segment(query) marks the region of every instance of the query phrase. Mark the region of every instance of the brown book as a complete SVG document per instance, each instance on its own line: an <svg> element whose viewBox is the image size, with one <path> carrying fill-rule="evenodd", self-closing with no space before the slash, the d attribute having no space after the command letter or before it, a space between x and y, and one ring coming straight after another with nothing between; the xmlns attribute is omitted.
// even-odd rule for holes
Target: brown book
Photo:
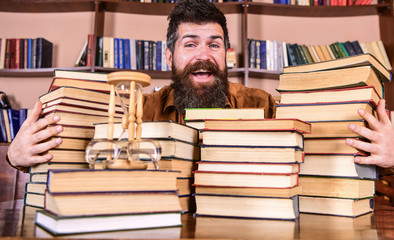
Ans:
<svg viewBox="0 0 394 240"><path fill-rule="evenodd" d="M293 66L288 67L284 69L284 73L308 72L313 71L325 70L343 68L351 68L359 66L372 66L378 71L376 71L379 76L383 82L389 82L391 78L391 74L375 57L370 54L366 53L366 54L352 56L350 57L321 62L312 64L301 65Z"/></svg>
<svg viewBox="0 0 394 240"><path fill-rule="evenodd" d="M81 169L89 169L89 167L87 163L83 163L77 162L79 163L71 162L66 163L50 162L45 162L47 163L43 163L30 167L29 172L32 173L48 173L49 170L57 170L62 169L62 170Z"/></svg>
<svg viewBox="0 0 394 240"><path fill-rule="evenodd" d="M346 138L307 138L304 142L304 150L306 154L362 154L361 152L354 148L346 144L345 141Z"/></svg>
<svg viewBox="0 0 394 240"><path fill-rule="evenodd" d="M301 72L285 73L280 75L279 92L290 91L297 91L320 90L350 88L364 86L373 86L380 97L383 97L383 86L375 70L370 66L360 66L362 67L357 67L337 69L321 71Z"/></svg>
<svg viewBox="0 0 394 240"><path fill-rule="evenodd" d="M314 176L299 176L299 185L302 187L302 191L301 195L306 196L328 197L343 198L349 198L356 199L373 197L375 193L375 180L351 178L322 177Z"/></svg>
<svg viewBox="0 0 394 240"><path fill-rule="evenodd" d="M63 129L63 131L62 132L57 134L56 136L60 137L75 138L92 139L94 136L94 130L95 132L93 125L92 127L82 126L62 125Z"/></svg>
<svg viewBox="0 0 394 240"><path fill-rule="evenodd" d="M42 115L48 114L47 113L59 111L63 112L78 113L85 114L108 117L108 109L107 111L108 106L102 106L105 108L101 108L89 107L82 105L84 104L82 101L80 105L69 104L63 102L59 102L59 103L49 106L45 103L41 112ZM115 111L114 117L121 118L122 118L123 114L124 113L120 111L116 112Z"/></svg>
<svg viewBox="0 0 394 240"><path fill-rule="evenodd" d="M348 128L349 124L353 124L364 127L367 127L367 124L365 120L360 120L338 121L325 121L311 122L312 130L313 131L309 134L305 134L303 138L331 138L335 137L339 138L354 137L360 137L360 136L352 131Z"/></svg>
<svg viewBox="0 0 394 240"><path fill-rule="evenodd" d="M296 104L313 103L336 102L362 101L372 100L375 104L379 102L380 98L373 86L365 86L363 87L349 88L330 90L303 91L291 92L282 92L280 104Z"/></svg>
<svg viewBox="0 0 394 240"><path fill-rule="evenodd" d="M272 131L276 130L285 131L298 131L302 133L310 133L311 131L310 123L305 122L297 119L264 119L256 120L250 119L244 120L205 120L205 129L218 130L261 130Z"/></svg>
<svg viewBox="0 0 394 240"><path fill-rule="evenodd" d="M53 155L53 159L48 162L51 163L86 163L85 153L85 149L81 150L72 150L66 149L68 150L60 149L52 149L47 152L48 153Z"/></svg>
<svg viewBox="0 0 394 240"><path fill-rule="evenodd" d="M319 56L320 62L325 61L326 61L325 55L324 57L321 47L322 49L322 46L316 45L315 47L317 55ZM285 73L285 70L284 71Z"/></svg>
<svg viewBox="0 0 394 240"><path fill-rule="evenodd" d="M304 196L299 196L299 211L302 213L308 213L329 215L351 217L357 217L369 213L373 212L374 201L373 197L366 198L362 199L353 199L335 198Z"/></svg>
<svg viewBox="0 0 394 240"><path fill-rule="evenodd" d="M280 163L282 164L268 163L253 163L231 162L220 162L202 161L197 163L198 171L215 172L230 172L247 173L280 174L287 174L298 173L300 170L300 165L297 163L286 164Z"/></svg>
<svg viewBox="0 0 394 240"><path fill-rule="evenodd" d="M48 91L51 91L59 87L66 86L76 87L81 88L99 91L106 92L110 92L110 85L105 82L101 81L91 80L84 80L78 79L64 78L56 77L54 78L53 78L52 82Z"/></svg>
<svg viewBox="0 0 394 240"><path fill-rule="evenodd" d="M265 188L245 187L241 187L233 188L235 187L212 186L203 186L195 185L195 192L200 194L223 195L247 196L283 197L286 198L294 196L299 194L302 192L302 188L300 186L296 186L291 188Z"/></svg>
<svg viewBox="0 0 394 240"><path fill-rule="evenodd" d="M47 117L53 115L59 115L61 118L58 124L63 125L80 126L84 126L93 127L95 123L106 122L108 122L108 117L106 116L102 116L89 114L70 112L62 111L58 110L54 110L45 114L45 115L41 117ZM114 117L119 120L120 118Z"/></svg>
<svg viewBox="0 0 394 240"><path fill-rule="evenodd" d="M147 170L128 170L66 170L50 171L48 174L48 190L53 193L68 192L103 192L144 191L177 191L176 180L176 175L179 174L175 171Z"/></svg>
<svg viewBox="0 0 394 240"><path fill-rule="evenodd" d="M45 209L50 212L62 217L71 216L92 216L114 214L151 213L168 212L182 212L178 196L175 191L168 191L162 192L158 191L154 192L125 192L121 193L111 192L101 192L97 193L93 192L79 193L53 193L48 190L45 194Z"/></svg>
<svg viewBox="0 0 394 240"><path fill-rule="evenodd" d="M249 147L247 146L243 147L221 146L210 146L202 145L201 150L201 161L213 161L236 162L248 162L252 163L256 162L277 163L286 163L303 162L304 153L300 149L294 148L280 148L258 147Z"/></svg>
<svg viewBox="0 0 394 240"><path fill-rule="evenodd" d="M374 102L366 101L362 101L358 102L335 102L331 103L309 104L282 104L277 106L276 114L276 118L295 118L300 119L306 121L340 121L355 120L359 120L364 119L357 113L358 109L363 109L367 112L374 114L374 110L376 105Z"/></svg>
<svg viewBox="0 0 394 240"><path fill-rule="evenodd" d="M162 157L158 163L159 167L160 170L164 170L179 171L179 174L176 176L179 178L188 178L193 177L192 172L196 170L196 162L191 160L178 158L164 157ZM155 168L154 164L152 162L148 162L147 165L148 165L147 169L152 170L156 169Z"/></svg>

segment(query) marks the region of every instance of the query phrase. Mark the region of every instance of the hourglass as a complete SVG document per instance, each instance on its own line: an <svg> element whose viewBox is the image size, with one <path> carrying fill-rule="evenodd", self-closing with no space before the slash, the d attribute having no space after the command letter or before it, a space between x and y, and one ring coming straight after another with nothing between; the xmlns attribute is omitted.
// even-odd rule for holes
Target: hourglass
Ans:
<svg viewBox="0 0 394 240"><path fill-rule="evenodd" d="M158 169L158 162L161 156L161 148L159 143L155 140L141 139L142 130L143 100L142 87L149 86L151 79L149 75L137 72L125 71L121 71L108 74L108 84L110 84L110 96L108 112L107 139L103 140L94 140L87 146L86 157L91 168L126 169L146 169L148 166L146 160L152 161L156 169ZM115 98L118 98L123 111L121 125L123 130L120 136L114 136ZM122 136L127 132L127 137Z"/></svg>

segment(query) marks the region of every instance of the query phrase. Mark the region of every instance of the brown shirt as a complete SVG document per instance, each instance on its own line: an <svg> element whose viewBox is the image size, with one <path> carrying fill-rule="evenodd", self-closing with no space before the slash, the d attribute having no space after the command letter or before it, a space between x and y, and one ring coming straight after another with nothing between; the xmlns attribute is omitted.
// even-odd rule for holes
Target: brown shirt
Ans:
<svg viewBox="0 0 394 240"><path fill-rule="evenodd" d="M229 82L229 93L228 98L226 101L226 108L264 108L265 118L275 118L275 102L272 96L263 90L255 88L249 88L241 84ZM183 117L176 110L174 103L174 91L169 85L152 94L144 95L144 108L143 121L159 121L170 120L181 123L185 123Z"/></svg>
<svg viewBox="0 0 394 240"><path fill-rule="evenodd" d="M229 82L229 93L228 98L226 101L226 108L264 108L265 118L275 118L275 102L272 96L263 90L254 88L249 88L241 84ZM181 123L185 123L183 117L176 110L174 104L174 91L169 85L152 94L144 95L144 108L143 121L159 121L170 120ZM18 167L17 169L27 173L29 168L23 167ZM9 161L7 154L5 160L12 166Z"/></svg>

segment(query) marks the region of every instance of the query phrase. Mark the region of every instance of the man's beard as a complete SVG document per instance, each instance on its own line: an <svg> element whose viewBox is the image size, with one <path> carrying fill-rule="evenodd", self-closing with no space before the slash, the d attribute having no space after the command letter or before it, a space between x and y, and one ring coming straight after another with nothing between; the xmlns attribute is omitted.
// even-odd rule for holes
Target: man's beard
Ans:
<svg viewBox="0 0 394 240"><path fill-rule="evenodd" d="M183 71L177 71L173 61L172 76L172 81L171 85L174 90L174 100L175 106L178 112L184 115L184 108L222 108L225 106L228 90L227 69L221 70L213 63L209 61L200 61L193 64L187 64ZM194 82L192 78L192 73L201 69L213 75L213 81L209 82Z"/></svg>

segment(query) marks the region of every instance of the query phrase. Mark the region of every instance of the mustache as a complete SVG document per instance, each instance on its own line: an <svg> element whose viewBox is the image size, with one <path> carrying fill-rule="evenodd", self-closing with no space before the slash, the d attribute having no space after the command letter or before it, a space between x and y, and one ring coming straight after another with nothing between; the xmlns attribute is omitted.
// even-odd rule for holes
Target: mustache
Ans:
<svg viewBox="0 0 394 240"><path fill-rule="evenodd" d="M203 70L207 72L209 72L215 76L218 76L220 73L221 72L218 66L210 61L208 60L203 60L193 63L191 63L185 66L184 71L183 71L185 75L188 75L199 70Z"/></svg>

